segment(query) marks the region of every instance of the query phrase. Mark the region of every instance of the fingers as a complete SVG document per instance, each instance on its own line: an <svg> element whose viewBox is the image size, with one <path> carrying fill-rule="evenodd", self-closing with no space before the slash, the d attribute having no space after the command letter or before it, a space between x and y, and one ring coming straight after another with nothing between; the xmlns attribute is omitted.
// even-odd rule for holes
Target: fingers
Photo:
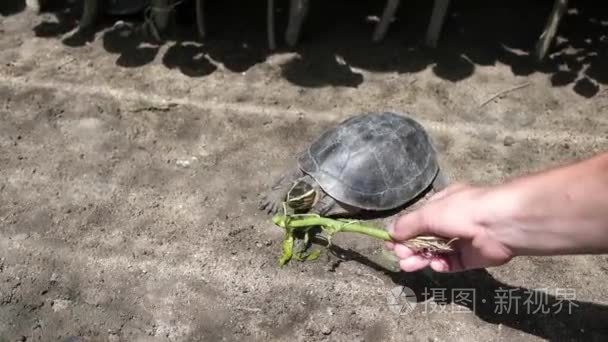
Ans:
<svg viewBox="0 0 608 342"><path fill-rule="evenodd" d="M401 244L394 244L393 250L395 254L400 260L399 264L401 269L406 272L414 272L430 266L435 272L453 272L453 271L461 268L456 256L446 255L435 256L430 258L417 254L409 248Z"/></svg>
<svg viewBox="0 0 608 342"><path fill-rule="evenodd" d="M440 273L449 273L462 271L464 268L460 262L458 257L453 255L439 256L428 258L421 255L413 255L400 260L399 263L400 269L406 272L415 272L423 269L429 266L434 271Z"/></svg>
<svg viewBox="0 0 608 342"><path fill-rule="evenodd" d="M406 259L414 255L416 253L409 248L402 244L395 244L395 246L393 250L396 256L400 258L401 259Z"/></svg>
<svg viewBox="0 0 608 342"><path fill-rule="evenodd" d="M418 255L414 255L404 259L400 260L399 264L401 269L406 272L413 272L425 268L431 264L431 260L422 256Z"/></svg>
<svg viewBox="0 0 608 342"><path fill-rule="evenodd" d="M439 259L428 259L421 255L417 255L409 248L404 245L396 243L388 242L387 245L400 260L399 263L400 269L406 272L414 272L429 266L434 270L438 272L445 272L449 271L449 266L447 262Z"/></svg>
<svg viewBox="0 0 608 342"><path fill-rule="evenodd" d="M446 260L442 258L435 258L430 261L430 267L436 272L442 273L449 272L450 270L450 266L447 260Z"/></svg>
<svg viewBox="0 0 608 342"><path fill-rule="evenodd" d="M440 272L446 272L449 270L449 266L448 262L439 258L428 258L417 254L409 248L404 245L400 244L395 244L393 249L395 254L400 260L399 264L401 269L406 272L414 272L429 266L434 270Z"/></svg>
<svg viewBox="0 0 608 342"><path fill-rule="evenodd" d="M399 242L403 241L422 235L428 235L448 237L465 236L469 235L466 230L469 226L460 222L462 217L462 201L467 198L456 194L469 188L468 184L454 184L431 197L423 207L413 212L403 215L389 225L388 230L394 241L387 245L400 260L399 264L401 269L406 272L414 272L429 267L436 272L456 272L464 269L458 252L451 254L445 254L430 256L417 253ZM448 199L452 195L457 197Z"/></svg>

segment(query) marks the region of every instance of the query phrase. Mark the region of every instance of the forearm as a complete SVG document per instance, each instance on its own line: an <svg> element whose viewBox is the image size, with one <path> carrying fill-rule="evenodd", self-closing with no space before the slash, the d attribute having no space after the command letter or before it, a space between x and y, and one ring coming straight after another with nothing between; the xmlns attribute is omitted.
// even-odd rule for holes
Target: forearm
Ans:
<svg viewBox="0 0 608 342"><path fill-rule="evenodd" d="M501 208L490 208L493 217L485 222L488 232L511 249L514 255L548 255L590 253L608 253L608 152L574 164L553 169L548 171L519 178L488 191L488 195L494 198L486 203L501 203Z"/></svg>

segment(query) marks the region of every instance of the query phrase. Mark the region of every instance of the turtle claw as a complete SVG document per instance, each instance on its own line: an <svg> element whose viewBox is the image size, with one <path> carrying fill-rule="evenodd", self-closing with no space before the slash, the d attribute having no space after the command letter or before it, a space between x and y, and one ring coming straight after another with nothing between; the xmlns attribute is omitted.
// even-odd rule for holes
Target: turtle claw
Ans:
<svg viewBox="0 0 608 342"><path fill-rule="evenodd" d="M278 192L276 190L269 193L262 195L258 206L259 210L265 211L268 215L273 215L279 212L282 208L282 204L283 202Z"/></svg>
<svg viewBox="0 0 608 342"><path fill-rule="evenodd" d="M263 198L259 201L258 208L258 209L263 211L269 207L271 203L267 199Z"/></svg>
<svg viewBox="0 0 608 342"><path fill-rule="evenodd" d="M270 203L269 207L267 209L267 214L272 215L276 214L277 212L277 205L276 207L275 203Z"/></svg>
<svg viewBox="0 0 608 342"><path fill-rule="evenodd" d="M258 210L265 211L268 215L272 215L276 214L279 210L280 206L274 201L267 199L269 198L263 197L258 206Z"/></svg>

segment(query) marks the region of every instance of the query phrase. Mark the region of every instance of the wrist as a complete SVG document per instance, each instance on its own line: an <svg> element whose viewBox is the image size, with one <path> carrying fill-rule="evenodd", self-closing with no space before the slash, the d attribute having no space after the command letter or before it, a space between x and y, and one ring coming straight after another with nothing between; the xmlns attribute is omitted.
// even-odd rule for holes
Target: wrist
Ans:
<svg viewBox="0 0 608 342"><path fill-rule="evenodd" d="M480 210L485 215L480 222L485 228L488 235L509 250L514 256L531 255L557 255L608 252L608 215L605 208L608 208L608 153L585 161L568 165L523 177L516 178L509 182L488 188L485 193Z"/></svg>

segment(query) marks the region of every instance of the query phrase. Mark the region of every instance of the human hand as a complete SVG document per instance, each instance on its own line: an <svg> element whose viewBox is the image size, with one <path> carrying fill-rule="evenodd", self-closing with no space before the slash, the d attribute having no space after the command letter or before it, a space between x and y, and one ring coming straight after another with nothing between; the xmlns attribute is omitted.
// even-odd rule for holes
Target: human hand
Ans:
<svg viewBox="0 0 608 342"><path fill-rule="evenodd" d="M498 239L502 234L494 229L493 222L497 222L495 215L508 203L491 188L476 187L463 184L457 184L449 187L431 197L423 207L415 211L399 217L389 226L389 232L394 241L387 243L387 248L392 249L400 261L400 268L408 273L430 266L435 272L454 272L500 265L505 264L513 258L513 252ZM417 254L400 242L420 235L431 235L449 239L459 238L451 244L455 252L429 257Z"/></svg>

